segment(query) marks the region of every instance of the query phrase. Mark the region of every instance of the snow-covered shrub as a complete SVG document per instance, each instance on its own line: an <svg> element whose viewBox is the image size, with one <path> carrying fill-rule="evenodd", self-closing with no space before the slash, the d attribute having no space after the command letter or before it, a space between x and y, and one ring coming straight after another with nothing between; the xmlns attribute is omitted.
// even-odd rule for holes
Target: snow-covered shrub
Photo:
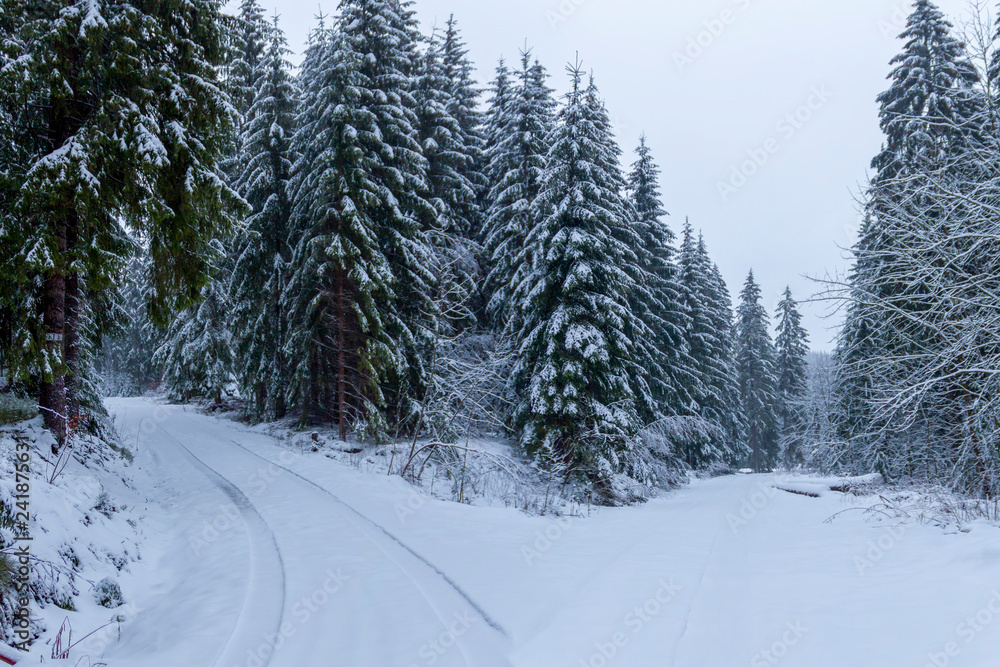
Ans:
<svg viewBox="0 0 1000 667"><path fill-rule="evenodd" d="M9 556L5 554L0 554L0 596L10 590L13 582L13 578L15 571L15 565Z"/></svg>
<svg viewBox="0 0 1000 667"><path fill-rule="evenodd" d="M95 603L89 599L82 599L80 582L111 578L138 558L136 523L129 521L124 508L113 499L117 488L127 486L127 458L120 454L122 447L91 433L75 431L70 439L71 450L61 474L53 475L53 466L41 457L49 458L54 439L43 427L41 417L0 428L0 550L10 547L14 538L11 510L15 507L16 481L14 458L18 441L30 444L32 453L30 472L30 508L33 515L29 588L32 601L31 633L36 639L50 627L58 626L67 613L79 610L87 614ZM13 642L12 623L17 601L0 584L0 641ZM111 431L101 420L94 420L102 433Z"/></svg>
<svg viewBox="0 0 1000 667"><path fill-rule="evenodd" d="M111 609L118 607L124 604L124 599L118 582L108 576L99 582L95 587L94 594L94 598L98 605Z"/></svg>
<svg viewBox="0 0 1000 667"><path fill-rule="evenodd" d="M14 423L30 419L38 413L37 405L33 402L7 393L0 393L0 425Z"/></svg>
<svg viewBox="0 0 1000 667"><path fill-rule="evenodd" d="M110 519L113 513L118 511L118 507L111 501L106 491L101 491L96 503L92 509L102 514Z"/></svg>

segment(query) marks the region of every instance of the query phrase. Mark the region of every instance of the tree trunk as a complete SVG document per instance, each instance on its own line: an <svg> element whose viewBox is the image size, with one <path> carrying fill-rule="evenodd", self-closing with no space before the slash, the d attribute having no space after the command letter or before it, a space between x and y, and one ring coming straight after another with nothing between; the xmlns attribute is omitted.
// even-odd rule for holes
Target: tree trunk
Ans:
<svg viewBox="0 0 1000 667"><path fill-rule="evenodd" d="M66 280L60 268L55 268L45 281L42 298L43 322L46 335L45 347L49 354L50 364L47 375L42 377L39 405L43 413L45 425L54 435L60 448L66 441L66 416L67 410L66 389L63 359L63 340L65 317ZM60 253L65 252L65 234L60 234Z"/></svg>
<svg viewBox="0 0 1000 667"><path fill-rule="evenodd" d="M346 343L345 300L344 269L339 269L338 274L336 303L338 334L337 407L340 441L346 441L347 433L346 387L347 377L345 352Z"/></svg>
<svg viewBox="0 0 1000 667"><path fill-rule="evenodd" d="M286 366L282 348L285 332L284 319L281 312L280 292L276 292L273 299L272 312L277 333L274 350L274 357L273 361L276 379L271 385L276 388L272 397L274 409L274 418L279 420L285 417L287 410L285 396L285 388L287 387Z"/></svg>
<svg viewBox="0 0 1000 667"><path fill-rule="evenodd" d="M80 393L81 379L80 356L80 335L82 298L79 273L70 270L65 277L65 318L63 328L63 351L65 366L66 415L71 425L75 424L80 414ZM78 227L75 213L68 216L66 227L66 246L70 253L78 244Z"/></svg>
<svg viewBox="0 0 1000 667"><path fill-rule="evenodd" d="M321 341L313 340L313 348L310 352L310 371L309 394L308 407L303 416L305 425L311 424L314 414L318 411L319 395L319 372L318 351Z"/></svg>

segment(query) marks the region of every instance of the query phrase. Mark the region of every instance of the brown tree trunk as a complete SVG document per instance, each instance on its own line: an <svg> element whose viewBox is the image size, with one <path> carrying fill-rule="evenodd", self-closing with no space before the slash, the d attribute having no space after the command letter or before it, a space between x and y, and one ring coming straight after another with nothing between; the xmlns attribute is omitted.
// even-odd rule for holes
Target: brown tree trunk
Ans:
<svg viewBox="0 0 1000 667"><path fill-rule="evenodd" d="M318 410L320 388L319 387L319 374L318 349L320 341L314 341L313 348L310 353L310 373L309 394L308 409L306 415L307 424L311 422L315 414Z"/></svg>
<svg viewBox="0 0 1000 667"><path fill-rule="evenodd" d="M46 333L45 347L49 355L48 379L43 375L41 386L39 405L43 414L45 426L54 434L60 448L64 443L66 438L66 420L67 406L63 348L63 340L65 317L66 278L58 267L45 279L41 303L44 329ZM65 252L65 235L60 233L59 244L60 255Z"/></svg>
<svg viewBox="0 0 1000 667"><path fill-rule="evenodd" d="M337 393L339 433L341 441L346 441L347 433L346 386L347 379L346 358L346 340L345 301L344 269L338 271L336 304L338 333L338 348Z"/></svg>
<svg viewBox="0 0 1000 667"><path fill-rule="evenodd" d="M274 410L274 419L283 419L287 411L285 396L285 392L287 384L285 361L281 345L284 338L285 329L281 311L280 297L276 294L273 300L272 309L275 325L278 329L279 333L276 341L274 355L274 366L278 381L273 384L277 389L273 398Z"/></svg>
<svg viewBox="0 0 1000 667"><path fill-rule="evenodd" d="M63 352L65 364L66 409L65 413L71 425L75 423L79 417L80 411L80 333L82 298L79 274L73 270L65 275L65 316L63 328ZM78 240L77 220L73 213L67 216L66 233L66 246L69 253L77 246Z"/></svg>

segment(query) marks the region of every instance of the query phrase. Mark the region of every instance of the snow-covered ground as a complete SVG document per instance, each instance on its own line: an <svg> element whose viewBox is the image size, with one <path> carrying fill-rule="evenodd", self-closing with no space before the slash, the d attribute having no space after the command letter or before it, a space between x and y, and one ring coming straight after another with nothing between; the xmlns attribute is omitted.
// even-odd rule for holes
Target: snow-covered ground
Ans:
<svg viewBox="0 0 1000 667"><path fill-rule="evenodd" d="M469 506L428 498L398 478L366 473L323 456L290 450L260 432L187 409L138 399L115 399L108 403L127 439L136 438L136 483L146 483L151 501L141 529L150 537L136 572L122 587L137 612L111 647L81 645L74 654L115 667L196 666L300 667L331 665L350 667L495 666L538 667L794 665L993 666L1000 654L1000 529L977 522L958 532L859 510L875 501L833 492L821 482L744 474L700 482L639 507L604 509L587 518L530 517L514 509Z"/></svg>

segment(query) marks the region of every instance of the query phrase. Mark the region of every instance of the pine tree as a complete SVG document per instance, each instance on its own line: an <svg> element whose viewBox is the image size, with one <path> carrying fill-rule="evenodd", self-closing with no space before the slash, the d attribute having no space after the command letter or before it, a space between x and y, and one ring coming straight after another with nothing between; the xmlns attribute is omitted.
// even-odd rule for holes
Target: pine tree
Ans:
<svg viewBox="0 0 1000 667"><path fill-rule="evenodd" d="M98 368L102 378L114 392L109 395L128 396L138 396L150 389L161 379L162 371L153 359L162 342L162 333L149 319L146 306L149 300L149 258L143 249L130 259L122 290L121 314L122 320L120 327L104 338Z"/></svg>
<svg viewBox="0 0 1000 667"><path fill-rule="evenodd" d="M265 61L268 56L269 42L274 38L270 34L272 28L264 16L264 11L257 0L241 0L237 20L238 30L232 41L233 61L229 68L226 85L234 107L239 115L241 121L236 130L236 137L241 138L245 132L243 123L254 103L259 79L266 71Z"/></svg>
<svg viewBox="0 0 1000 667"><path fill-rule="evenodd" d="M645 363L658 413L671 416L690 414L692 398L686 389L694 383L694 361L690 356L685 336L692 323L684 308L674 247L675 236L663 218L667 214L662 205L658 179L660 173L643 134L636 152L638 158L634 164L627 185L639 243L635 248L643 274L637 277L637 288L634 293L632 307L653 334L652 344L644 346L648 351Z"/></svg>
<svg viewBox="0 0 1000 667"><path fill-rule="evenodd" d="M476 205L476 188L468 178L477 157L467 149L465 133L458 119L452 114L457 105L452 91L453 86L447 75L442 56L443 44L435 35L421 59L421 65L414 91L419 136L423 155L428 164L429 201L435 207L430 225L436 236L467 235L474 224L470 218Z"/></svg>
<svg viewBox="0 0 1000 667"><path fill-rule="evenodd" d="M742 411L746 421L746 445L750 452L750 465L757 473L771 470L777 461L778 449L778 438L775 408L778 399L775 383L775 352L768 330L768 315L761 303L761 293L751 270L741 294L741 301L738 309L736 354Z"/></svg>
<svg viewBox="0 0 1000 667"><path fill-rule="evenodd" d="M490 98L484 116L482 132L484 143L482 172L485 180L484 187L480 193L480 202L485 216L488 212L492 201L490 194L492 185L500 181L506 169L506 164L496 157L499 145L506 134L514 89L511 79L511 71L502 57L498 62L495 72L495 76L489 87ZM480 229L476 240L483 240L485 230Z"/></svg>
<svg viewBox="0 0 1000 667"><path fill-rule="evenodd" d="M491 120L490 135L498 142L490 155L489 175L492 181L484 231L487 278L485 288L488 312L498 328L505 328L511 315L512 290L523 278L524 248L527 237L534 223L532 206L539 194L550 147L555 102L546 83L547 73L537 60L532 66L530 52L526 51L522 53L522 65L519 85L510 93L509 110L497 108Z"/></svg>
<svg viewBox="0 0 1000 667"><path fill-rule="evenodd" d="M627 301L633 286L626 266L637 262L630 248L619 240L627 230L626 205L620 192L624 180L612 158L618 149L603 127L603 118L595 118L581 83L583 75L578 66L569 68L572 86L552 135L541 191L531 208L537 222L528 234L522 260L527 270L513 293L521 324L515 336L518 355L512 377L521 400L517 417L524 449L544 462L584 470L604 489L616 474L626 472L638 419L633 380L643 372L636 362L636 350L627 333L641 330L641 324L629 309Z"/></svg>
<svg viewBox="0 0 1000 667"><path fill-rule="evenodd" d="M103 305L87 299L104 294L123 270L132 246L123 231L123 221L150 238L153 282L151 313L162 323L170 309L194 303L207 280L212 259L207 242L232 222L228 214L237 201L219 178L217 164L230 129L228 105L218 83L217 68L223 56L219 3L214 0L189 0L125 5L96 0L85 5L51 0L14 7L13 0L6 0L2 12L19 11L18 38L24 50L8 80L18 82L14 96L22 103L16 120L23 143L17 186L0 237L17 250L15 275L33 276L40 288L19 363L23 373L40 368L42 408L48 425L62 441L67 421L77 411L86 368L84 353L93 348L101 326Z"/></svg>
<svg viewBox="0 0 1000 667"><path fill-rule="evenodd" d="M689 221L685 221L679 260L681 297L685 313L692 321L686 332L686 341L693 362L693 373L685 389L692 398L691 411L717 426L724 435L724 439L684 451L682 457L689 466L696 469L719 463L736 464L743 456L743 435L737 384L733 362L732 308L728 290L717 268L712 264L703 237L696 238Z"/></svg>
<svg viewBox="0 0 1000 667"><path fill-rule="evenodd" d="M918 327L914 316L925 311L933 300L924 281L907 279L921 259L909 250L914 239L938 238L943 244L950 235L946 204L930 195L943 177L956 190L961 189L962 172L976 162L959 160L975 143L982 130L981 96L973 90L978 78L962 43L951 35L952 26L929 0L917 0L901 38L907 41L902 52L892 60L891 87L878 97L885 144L872 163L877 172L867 192L867 214L855 251L855 265L851 274L851 299L856 303L849 308L836 353L841 410L841 434L850 445L847 456L863 468L872 465L887 478L893 476L894 452L907 447L921 429L937 439L944 437L940 426L941 406L926 406L914 429L893 428L877 415L874 404L881 389L918 372L921 358L930 358L938 347L949 344L937 336L935 327ZM891 376L871 377L873 365L883 359L898 359ZM942 167L964 163L961 167L942 173Z"/></svg>
<svg viewBox="0 0 1000 667"><path fill-rule="evenodd" d="M293 173L292 218L297 237L292 277L285 292L292 321L286 351L296 359L292 398L304 404L303 419L328 416L338 422L343 437L351 429L376 435L386 430L385 409L396 419L408 419L425 381L424 357L435 327L431 253L420 221L435 220L434 209L425 201L427 161L421 156L416 129L415 102L410 92L412 71L416 61L412 16L394 1L344 0L335 31L319 30L306 54L302 77L302 108L293 145L298 157Z"/></svg>
<svg viewBox="0 0 1000 667"><path fill-rule="evenodd" d="M465 199L461 201L460 216L467 220L469 226L465 233L468 238L475 240L479 237L484 218L482 203L482 194L488 185L483 171L485 156L484 123L483 114L478 110L480 95L474 76L475 69L469 57L454 15L449 17L440 46L443 74L448 86L449 98L446 110L457 124L460 140L458 144L460 153L465 157L457 166L458 174L471 185L475 196L471 199Z"/></svg>
<svg viewBox="0 0 1000 667"><path fill-rule="evenodd" d="M978 78L974 67L968 58L964 44L951 35L952 26L931 0L916 0L900 39L907 40L903 51L889 62L896 68L890 73L891 87L877 97L880 107L880 125L886 138L883 148L871 165L878 171L873 183L883 184L925 164L938 160L941 153L954 149L954 143L963 141L963 133L972 129L969 123L978 113L976 97L971 90Z"/></svg>
<svg viewBox="0 0 1000 667"><path fill-rule="evenodd" d="M785 466L792 467L803 462L804 428L806 421L804 401L808 376L808 335L801 323L802 317L788 287L779 305L776 316L778 323L775 345L777 355L775 368L777 399L777 421Z"/></svg>
<svg viewBox="0 0 1000 667"><path fill-rule="evenodd" d="M197 397L211 398L217 406L221 404L223 397L229 394L234 381L233 335L229 326L231 311L226 292L226 280L211 281L203 290L201 301L195 306L184 311L173 322L163 343L154 355L154 362L164 368L164 382L173 398L184 401Z"/></svg>
<svg viewBox="0 0 1000 667"><path fill-rule="evenodd" d="M241 385L250 401L247 410L256 418L281 419L287 410L286 392L289 381L289 369L284 349L287 333L288 317L284 307L283 294L288 282L292 250L289 244L291 207L289 185L291 167L294 157L290 144L294 129L296 93L290 73L285 39L276 22L270 29L262 76L256 80L252 103L247 110L241 144L240 174L236 184L237 191L249 204L252 212L246 220L236 241L235 265L232 278L231 297L236 321L247 323L236 335Z"/></svg>

